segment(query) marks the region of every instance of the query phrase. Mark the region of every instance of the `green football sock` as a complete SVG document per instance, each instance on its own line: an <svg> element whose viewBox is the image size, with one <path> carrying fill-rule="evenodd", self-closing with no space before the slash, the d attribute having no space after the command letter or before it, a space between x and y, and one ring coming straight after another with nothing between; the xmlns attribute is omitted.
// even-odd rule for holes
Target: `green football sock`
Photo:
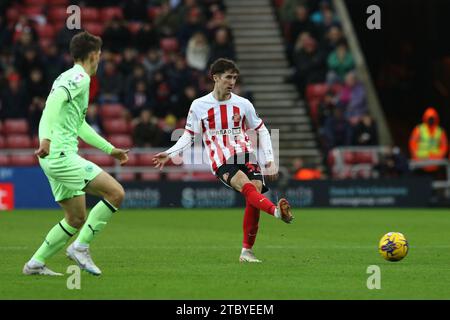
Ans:
<svg viewBox="0 0 450 320"><path fill-rule="evenodd" d="M88 218L84 225L81 229L78 237L75 243L84 246L88 246L95 236L102 230L111 218L113 213L118 210L113 206L106 200L101 200L90 212Z"/></svg>
<svg viewBox="0 0 450 320"><path fill-rule="evenodd" d="M57 252L64 247L64 246L68 241L78 230L70 225L63 218L58 224L53 227L47 235L43 243L33 256L32 259L40 262L45 264L46 260L51 257Z"/></svg>

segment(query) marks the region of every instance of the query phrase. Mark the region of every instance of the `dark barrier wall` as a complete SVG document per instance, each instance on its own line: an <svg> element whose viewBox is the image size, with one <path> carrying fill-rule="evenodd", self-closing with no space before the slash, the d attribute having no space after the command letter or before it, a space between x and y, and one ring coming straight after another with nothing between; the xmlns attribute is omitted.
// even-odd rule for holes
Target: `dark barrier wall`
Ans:
<svg viewBox="0 0 450 320"><path fill-rule="evenodd" d="M286 197L294 207L425 207L429 205L431 194L431 180L424 178L415 179L381 180L318 181L301 182L292 180L286 187L271 185L271 190L266 195L275 202L281 197ZM136 183L124 183L126 197L123 207L130 208L181 207L185 208L218 207L243 207L245 204L243 196L218 182L198 182L194 183L182 182L158 182ZM89 198L89 206L93 205L97 199Z"/></svg>
<svg viewBox="0 0 450 320"><path fill-rule="evenodd" d="M306 182L291 181L285 186L278 184L269 185L271 190L265 194L275 202L281 197L286 197L294 207L422 207L430 206L431 190L431 180L427 178L409 178L407 179L385 180L310 181ZM226 187L221 182L143 182L123 183L126 190L126 197L123 208L132 208L179 207L185 208L216 207L243 207L245 203L242 195ZM37 168L0 168L0 210L19 208L57 208L58 206L54 201L49 184L41 169ZM87 197L88 206L93 206L99 198Z"/></svg>

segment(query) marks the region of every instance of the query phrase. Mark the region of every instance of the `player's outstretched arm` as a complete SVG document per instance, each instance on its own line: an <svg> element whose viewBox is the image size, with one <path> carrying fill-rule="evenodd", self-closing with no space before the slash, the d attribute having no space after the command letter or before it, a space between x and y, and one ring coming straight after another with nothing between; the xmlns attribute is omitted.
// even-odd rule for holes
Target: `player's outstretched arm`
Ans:
<svg viewBox="0 0 450 320"><path fill-rule="evenodd" d="M98 134L85 120L84 121L80 128L79 133L79 137L87 143L97 148L110 155L116 159L120 161L120 165L124 165L128 160L128 154L129 150L120 149L115 147L105 139Z"/></svg>
<svg viewBox="0 0 450 320"><path fill-rule="evenodd" d="M163 152L156 154L152 160L155 166L155 168L160 168L158 169L162 170L166 162L170 159L168 154L166 152Z"/></svg>
<svg viewBox="0 0 450 320"><path fill-rule="evenodd" d="M162 170L166 162L178 155L183 151L191 146L194 137L191 133L186 130L183 134L178 140L176 144L164 152L159 153L154 156L153 161L155 168Z"/></svg>

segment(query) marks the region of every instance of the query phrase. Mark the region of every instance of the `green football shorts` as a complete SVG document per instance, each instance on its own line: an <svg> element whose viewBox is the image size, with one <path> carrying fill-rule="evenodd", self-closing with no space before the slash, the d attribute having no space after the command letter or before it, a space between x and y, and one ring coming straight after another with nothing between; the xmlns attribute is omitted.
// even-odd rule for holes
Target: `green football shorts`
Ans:
<svg viewBox="0 0 450 320"><path fill-rule="evenodd" d="M75 153L63 155L57 158L45 158L43 159L39 158L40 165L47 177L49 181L55 201L59 201L72 198L77 196L86 194L83 190L89 182L102 172L101 168L95 164L81 157Z"/></svg>

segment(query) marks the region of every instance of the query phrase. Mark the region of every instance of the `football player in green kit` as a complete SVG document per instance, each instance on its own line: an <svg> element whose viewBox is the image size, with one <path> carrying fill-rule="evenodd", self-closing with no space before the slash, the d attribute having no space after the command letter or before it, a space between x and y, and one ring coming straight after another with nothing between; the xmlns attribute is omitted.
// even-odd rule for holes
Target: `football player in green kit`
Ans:
<svg viewBox="0 0 450 320"><path fill-rule="evenodd" d="M90 77L96 73L100 58L102 39L87 32L81 32L73 37L70 44L70 52L74 61L74 66L60 75L54 82L46 103L39 126L40 148L35 152L39 159L40 165L48 179L55 199L64 211L65 217L50 230L42 244L23 268L23 273L27 275L37 274L54 276L62 274L53 271L46 267L47 261L67 244L70 238L79 231L78 237L67 249L66 254L84 270L95 275L100 275L101 271L94 263L90 255L89 246L92 240L98 235L121 205L125 194L123 187L111 176L95 164L78 156L78 138L119 160L122 166L128 161L128 150L117 149L93 130L85 120L89 97ZM103 197L92 209L86 219L85 193Z"/></svg>

